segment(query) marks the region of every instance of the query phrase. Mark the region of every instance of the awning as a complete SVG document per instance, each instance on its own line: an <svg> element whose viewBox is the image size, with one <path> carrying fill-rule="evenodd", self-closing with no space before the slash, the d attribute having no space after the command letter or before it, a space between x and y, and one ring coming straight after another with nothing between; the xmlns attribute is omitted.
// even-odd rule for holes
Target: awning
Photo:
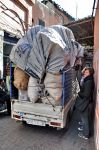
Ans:
<svg viewBox="0 0 99 150"><path fill-rule="evenodd" d="M68 24L63 25L71 29L72 30L77 41L81 44L87 46L93 46L94 44L94 18L90 17L82 19L75 21L72 22Z"/></svg>
<svg viewBox="0 0 99 150"><path fill-rule="evenodd" d="M18 38L13 34L7 33L9 32L4 31L4 42L3 43L7 44L14 45L18 42L19 38Z"/></svg>

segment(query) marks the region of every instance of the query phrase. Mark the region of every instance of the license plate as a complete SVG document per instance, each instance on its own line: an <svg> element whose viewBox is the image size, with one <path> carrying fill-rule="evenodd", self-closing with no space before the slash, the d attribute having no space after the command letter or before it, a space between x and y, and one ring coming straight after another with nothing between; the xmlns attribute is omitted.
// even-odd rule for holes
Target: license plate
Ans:
<svg viewBox="0 0 99 150"><path fill-rule="evenodd" d="M21 112L19 113L20 117L23 117L25 115L23 114L25 113Z"/></svg>
<svg viewBox="0 0 99 150"><path fill-rule="evenodd" d="M44 121L34 120L28 119L27 122L29 124L41 126L45 126L45 122Z"/></svg>

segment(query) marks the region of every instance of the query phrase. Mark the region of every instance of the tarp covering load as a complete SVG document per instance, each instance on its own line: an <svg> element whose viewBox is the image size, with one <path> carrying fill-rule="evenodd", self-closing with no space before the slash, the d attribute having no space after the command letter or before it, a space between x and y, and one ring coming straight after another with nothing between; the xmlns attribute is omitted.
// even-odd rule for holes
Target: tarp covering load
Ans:
<svg viewBox="0 0 99 150"><path fill-rule="evenodd" d="M71 30L63 26L59 25L52 25L54 26L47 27L37 26L33 27L26 33L24 37L23 36L12 50L10 56L11 61L15 64L20 68L25 71L31 76L39 79L43 79L42 78L45 72L50 72L48 73L56 74L60 72L60 70L63 70L66 65L69 64L71 68L74 65L76 57L82 57L83 53L83 49L82 46L77 43L74 38L73 34Z"/></svg>
<svg viewBox="0 0 99 150"><path fill-rule="evenodd" d="M45 103L55 105L60 105L61 103L61 99L65 100L64 99L65 97L70 97L72 92L72 78L70 74L69 74L68 78L65 74L60 74L68 69L66 68L71 68L74 66L76 58L78 57L78 58L83 56L83 48L80 44L76 42L72 32L71 30L63 26L58 25L54 25L49 27L36 26L30 29L25 35L25 36L20 39L16 45L12 50L10 56L11 61L15 64L16 64L19 69L18 71L23 70L22 75L23 77L23 72L29 75L31 77L26 79L26 84L24 84L28 86L23 90L26 90L27 88L26 96L24 96L24 92L22 91L23 89L21 86L21 82L17 80L18 82L17 84L15 80L14 83L19 90L20 88L21 92L20 97L24 97L25 100L28 92L28 97L30 101L34 103L40 98L44 104ZM63 93L63 90L67 91L67 96L66 95L64 91ZM65 81L69 83L64 83ZM44 96L46 97L44 100Z"/></svg>

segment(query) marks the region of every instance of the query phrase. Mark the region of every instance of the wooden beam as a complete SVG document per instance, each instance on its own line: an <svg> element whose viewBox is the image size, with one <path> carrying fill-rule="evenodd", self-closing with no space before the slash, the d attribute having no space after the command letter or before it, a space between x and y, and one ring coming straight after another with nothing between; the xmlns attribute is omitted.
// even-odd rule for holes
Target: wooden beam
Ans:
<svg viewBox="0 0 99 150"><path fill-rule="evenodd" d="M35 0L25 0L27 4L31 5L31 6L35 4Z"/></svg>
<svg viewBox="0 0 99 150"><path fill-rule="evenodd" d="M27 11L27 8L18 0L9 0L11 1L21 9L24 11Z"/></svg>
<svg viewBox="0 0 99 150"><path fill-rule="evenodd" d="M90 38L94 38L94 36L89 36L85 37L77 39L77 41L90 39Z"/></svg>
<svg viewBox="0 0 99 150"><path fill-rule="evenodd" d="M78 25L87 23L92 21L93 17L92 19L90 18L91 19L80 21L80 20L69 23L71 24L67 24L64 26L70 27L77 26ZM94 22L94 21L93 20L93 22Z"/></svg>
<svg viewBox="0 0 99 150"><path fill-rule="evenodd" d="M27 32L28 29L28 13L29 13L27 8L18 0L9 0L11 1L18 7L22 10L23 10L25 15L24 18L25 26Z"/></svg>

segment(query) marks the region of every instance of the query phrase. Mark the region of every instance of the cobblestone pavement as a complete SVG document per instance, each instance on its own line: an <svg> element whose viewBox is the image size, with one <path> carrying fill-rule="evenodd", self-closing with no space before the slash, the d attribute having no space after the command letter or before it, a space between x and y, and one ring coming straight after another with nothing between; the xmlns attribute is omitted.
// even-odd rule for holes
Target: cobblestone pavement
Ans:
<svg viewBox="0 0 99 150"><path fill-rule="evenodd" d="M77 136L77 120L76 115L77 114L73 115L72 121L71 119L69 130L67 132L63 131L58 131L54 128L46 127L40 127L36 126L24 125L13 120L8 116L4 115L5 114L0 114L0 150L94 150L94 142L93 137L86 141L87 140L82 139Z"/></svg>

